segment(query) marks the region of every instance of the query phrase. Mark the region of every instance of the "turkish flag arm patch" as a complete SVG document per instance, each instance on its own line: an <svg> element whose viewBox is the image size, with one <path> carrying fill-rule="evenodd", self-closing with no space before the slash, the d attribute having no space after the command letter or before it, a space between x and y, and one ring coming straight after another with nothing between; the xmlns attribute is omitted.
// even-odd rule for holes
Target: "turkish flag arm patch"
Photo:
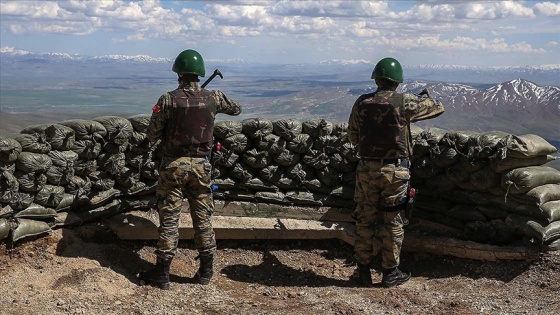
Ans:
<svg viewBox="0 0 560 315"><path fill-rule="evenodd" d="M157 104L152 107L152 112L155 113L159 113L161 109L161 107Z"/></svg>

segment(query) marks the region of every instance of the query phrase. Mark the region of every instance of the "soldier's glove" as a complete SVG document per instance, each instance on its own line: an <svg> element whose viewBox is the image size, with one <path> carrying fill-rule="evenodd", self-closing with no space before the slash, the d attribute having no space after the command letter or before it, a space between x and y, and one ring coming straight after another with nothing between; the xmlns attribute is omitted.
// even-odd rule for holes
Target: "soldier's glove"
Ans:
<svg viewBox="0 0 560 315"><path fill-rule="evenodd" d="M422 96L426 95L424 96L429 97L429 94L427 89L425 88L418 94L418 96Z"/></svg>

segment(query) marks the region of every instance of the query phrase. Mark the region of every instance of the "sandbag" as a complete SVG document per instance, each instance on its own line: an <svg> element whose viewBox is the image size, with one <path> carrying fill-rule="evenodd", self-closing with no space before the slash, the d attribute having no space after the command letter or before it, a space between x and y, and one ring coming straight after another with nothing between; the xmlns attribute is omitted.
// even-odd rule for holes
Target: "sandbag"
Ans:
<svg viewBox="0 0 560 315"><path fill-rule="evenodd" d="M456 150L452 147L445 145L434 145L430 150L430 155L432 159L434 166L443 168L448 167L455 164L460 161L461 157Z"/></svg>
<svg viewBox="0 0 560 315"><path fill-rule="evenodd" d="M31 173L36 173L45 172L49 169L52 164L52 161L47 154L36 153L28 152L21 152L18 157L16 161L16 168L24 172Z"/></svg>
<svg viewBox="0 0 560 315"><path fill-rule="evenodd" d="M538 166L547 163L556 159L553 155L540 155L532 157L524 158L513 158L507 157L504 159L493 159L490 161L492 169L496 172L500 173L511 170L516 168L520 168L530 166Z"/></svg>
<svg viewBox="0 0 560 315"><path fill-rule="evenodd" d="M76 140L71 150L78 154L80 158L89 160L97 158L101 151L102 146L99 142L92 140Z"/></svg>
<svg viewBox="0 0 560 315"><path fill-rule="evenodd" d="M524 194L508 196L508 200L510 198L519 202L524 203L534 203L540 205L550 201L560 200L560 184L547 184L545 185L538 186L530 190Z"/></svg>
<svg viewBox="0 0 560 315"><path fill-rule="evenodd" d="M275 192L279 191L279 188L273 184L269 182L264 181L256 177L247 180L240 183L239 187L243 189L255 191L270 191Z"/></svg>
<svg viewBox="0 0 560 315"><path fill-rule="evenodd" d="M254 177L256 175L256 171L252 168L242 163L237 163L233 168L229 169L229 173L228 174L232 177L238 179L242 181L247 181Z"/></svg>
<svg viewBox="0 0 560 315"><path fill-rule="evenodd" d="M310 192L322 194L330 194L332 191L333 187L328 185L324 183L318 179L312 179L310 180L304 180L302 183Z"/></svg>
<svg viewBox="0 0 560 315"><path fill-rule="evenodd" d="M273 130L273 125L271 120L260 117L252 118L246 119L241 122L242 126L242 132L252 139L260 139L270 134L272 134Z"/></svg>
<svg viewBox="0 0 560 315"><path fill-rule="evenodd" d="M27 208L27 207L31 205L34 200L34 195L29 193L23 192L20 191L12 195L12 199L10 200L9 205L12 209L16 211L20 211Z"/></svg>
<svg viewBox="0 0 560 315"><path fill-rule="evenodd" d="M260 191L255 193L255 198L257 202L270 203L285 204L289 204L289 201L285 200L285 194L281 192L276 192Z"/></svg>
<svg viewBox="0 0 560 315"><path fill-rule="evenodd" d="M449 131L443 136L441 140L440 139L441 144L451 147L455 148L457 151L465 154L468 153L469 143L472 142L471 138L475 138L479 136L479 133L472 131Z"/></svg>
<svg viewBox="0 0 560 315"><path fill-rule="evenodd" d="M311 179L315 177L315 169L310 166L306 164L300 163L299 163L285 167L285 176L292 179L302 182L302 181Z"/></svg>
<svg viewBox="0 0 560 315"><path fill-rule="evenodd" d="M501 159L510 158L529 158L537 156L548 155L557 152L557 148L552 145L541 137L533 134L520 135L522 136L509 135L500 140L497 146L498 154Z"/></svg>
<svg viewBox="0 0 560 315"><path fill-rule="evenodd" d="M44 131L47 141L51 144L52 150L68 151L72 149L74 145L75 141L75 131L71 128L63 125L57 124L50 124Z"/></svg>
<svg viewBox="0 0 560 315"><path fill-rule="evenodd" d="M506 223L515 228L519 232L526 236L533 238L540 244L553 241L560 238L560 221L556 221L549 224L541 220L535 218L522 216L514 214L512 214L506 218Z"/></svg>
<svg viewBox="0 0 560 315"><path fill-rule="evenodd" d="M38 191L47 184L47 176L43 173L29 173L22 171L18 170L13 174L17 179L19 190L24 191L30 192L34 192Z"/></svg>
<svg viewBox="0 0 560 315"><path fill-rule="evenodd" d="M301 153L305 153L308 151L312 148L314 143L314 139L309 135L304 133L302 133L291 140L287 142L287 149L288 149L293 152L303 154Z"/></svg>
<svg viewBox="0 0 560 315"><path fill-rule="evenodd" d="M221 140L222 147L226 149L235 152L233 153L241 154L246 151L249 147L250 145L247 136L244 134L240 133L228 137Z"/></svg>
<svg viewBox="0 0 560 315"><path fill-rule="evenodd" d="M56 215L56 210L51 208L46 208L40 205L36 204L31 204L29 207L23 210L16 212L14 215L15 218L23 218L39 220L43 219L54 218Z"/></svg>
<svg viewBox="0 0 560 315"><path fill-rule="evenodd" d="M410 168L411 175L416 177L425 179L436 176L445 170L434 165L432 159L426 155L421 157L417 160L413 162ZM454 177L449 176L455 183ZM468 179L468 175L465 176L465 180ZM462 169L458 171L462 171ZM446 169L449 170L451 169Z"/></svg>
<svg viewBox="0 0 560 315"><path fill-rule="evenodd" d="M268 166L272 158L268 152L260 150L254 148L246 151L241 157L243 162L249 166L253 168L258 169Z"/></svg>
<svg viewBox="0 0 560 315"><path fill-rule="evenodd" d="M92 119L101 124L105 128L106 132L104 139L115 144L121 144L128 143L128 139L132 136L133 130L132 123L128 119L120 117L114 116L103 116Z"/></svg>
<svg viewBox="0 0 560 315"><path fill-rule="evenodd" d="M115 183L115 181L112 175L106 172L102 171L96 171L87 175L87 177L90 181L92 185L92 189L93 188L103 191L104 190L108 190L114 187Z"/></svg>
<svg viewBox="0 0 560 315"><path fill-rule="evenodd" d="M230 150L223 148L219 151L215 151L212 156L212 160L216 165L220 165L226 167L232 167L237 163L239 159L239 155Z"/></svg>
<svg viewBox="0 0 560 315"><path fill-rule="evenodd" d="M433 146L438 144L448 131L438 128L432 127L430 128L424 129L419 135L420 140L421 139L425 139L430 146Z"/></svg>
<svg viewBox="0 0 560 315"><path fill-rule="evenodd" d="M309 192L297 191L290 191L286 193L285 198L288 201L296 205L311 206L322 206L322 200L327 196L323 195L315 194Z"/></svg>
<svg viewBox="0 0 560 315"><path fill-rule="evenodd" d="M297 136L302 133L302 123L295 119L280 119L282 120L277 120L273 122L273 133L287 140L291 140Z"/></svg>
<svg viewBox="0 0 560 315"><path fill-rule="evenodd" d="M271 154L277 154L281 153L285 148L286 150L286 145L287 141L283 138L274 134L269 134L255 142L255 147L261 150L265 150Z"/></svg>
<svg viewBox="0 0 560 315"><path fill-rule="evenodd" d="M4 172L0 172L0 202L4 203L8 203L12 199L13 195L17 193L19 189L19 184L17 178L11 173L7 171L2 171Z"/></svg>
<svg viewBox="0 0 560 315"><path fill-rule="evenodd" d="M225 139L232 136L242 133L242 130L243 126L241 122L233 121L219 121L214 124L214 128L213 135L219 139Z"/></svg>
<svg viewBox="0 0 560 315"><path fill-rule="evenodd" d="M121 198L121 207L122 211L143 210L157 210L157 198L154 193L149 195L129 197L129 196Z"/></svg>
<svg viewBox="0 0 560 315"><path fill-rule="evenodd" d="M9 224L7 220L3 218L0 218L0 241L7 238L9 235L11 229Z"/></svg>
<svg viewBox="0 0 560 315"><path fill-rule="evenodd" d="M480 134L476 137L471 137L469 145L469 157L473 159L483 159L488 158L494 155L497 151L497 145L502 138L503 138L509 135L505 132L499 131L491 131Z"/></svg>
<svg viewBox="0 0 560 315"><path fill-rule="evenodd" d="M323 119L316 118L307 120L302 123L302 131L306 134L310 135L314 138L319 138L319 137L331 135L333 129L333 125L330 121Z"/></svg>
<svg viewBox="0 0 560 315"><path fill-rule="evenodd" d="M348 123L346 122L335 122L337 123L333 123L332 132L331 134L335 136L342 136L342 135L347 133L348 127Z"/></svg>
<svg viewBox="0 0 560 315"><path fill-rule="evenodd" d="M36 133L32 134L22 134L14 138L21 144L22 150L23 151L46 154L51 150L51 144L47 141L45 136L43 134Z"/></svg>
<svg viewBox="0 0 560 315"><path fill-rule="evenodd" d="M12 242L16 242L21 239L49 232L51 231L51 227L47 222L34 220L30 219L18 218L16 220L17 226L13 230L11 236Z"/></svg>
<svg viewBox="0 0 560 315"><path fill-rule="evenodd" d="M103 137L107 136L107 131L103 125L97 121L80 119L73 119L61 122L60 124L71 128L75 131L75 136L76 140L92 140L98 142L103 141Z"/></svg>
<svg viewBox="0 0 560 315"><path fill-rule="evenodd" d="M60 186L49 185L47 184L40 189L35 196L34 201L38 204L47 207L57 208L60 203L63 199L65 194L64 187Z"/></svg>
<svg viewBox="0 0 560 315"><path fill-rule="evenodd" d="M337 170L343 173L352 171L353 170L357 167L357 162L351 162L346 159L341 153L337 152L336 152L329 156L329 165L336 169Z"/></svg>
<svg viewBox="0 0 560 315"><path fill-rule="evenodd" d="M320 169L330 164L330 160L329 155L324 152L317 150L311 150L304 154L302 159L303 163L312 167L315 169Z"/></svg>
<svg viewBox="0 0 560 315"><path fill-rule="evenodd" d="M336 152L340 146L339 139L338 137L330 135L326 135L328 136L322 136L318 138L314 141L313 148L314 149L321 152L329 154L332 154Z"/></svg>
<svg viewBox="0 0 560 315"><path fill-rule="evenodd" d="M151 116L150 114L137 114L139 115L135 115L128 117L128 118L135 132L144 133L146 132L150 122Z"/></svg>
<svg viewBox="0 0 560 315"><path fill-rule="evenodd" d="M529 166L531 167L518 168L505 173L501 177L501 187L507 190L509 194L522 194L536 187L548 184L560 184L560 171L550 167L542 166Z"/></svg>
<svg viewBox="0 0 560 315"><path fill-rule="evenodd" d="M231 178L218 178L220 179L215 179L213 180L213 184L217 186L217 189L225 190L229 190L239 188L239 181L236 180Z"/></svg>
<svg viewBox="0 0 560 315"><path fill-rule="evenodd" d="M342 186L334 188L330 193L331 196L334 196L341 199L348 200L353 200L355 191L355 187L348 185L342 185Z"/></svg>
<svg viewBox="0 0 560 315"><path fill-rule="evenodd" d="M330 166L325 166L325 167L321 169L316 171L315 173L317 177L320 181L328 186L334 187L342 183L342 177L341 173L337 170Z"/></svg>
<svg viewBox="0 0 560 315"><path fill-rule="evenodd" d="M301 157L301 155L297 153L291 151L287 149L284 149L283 151L278 154L272 156L273 161L282 166L288 166L296 164L300 161Z"/></svg>
<svg viewBox="0 0 560 315"><path fill-rule="evenodd" d="M8 205L4 206L0 206L0 218L9 218L13 216L14 210Z"/></svg>
<svg viewBox="0 0 560 315"><path fill-rule="evenodd" d="M0 136L0 161L7 163L13 163L17 160L19 155L22 151L21 144L17 140L10 138Z"/></svg>

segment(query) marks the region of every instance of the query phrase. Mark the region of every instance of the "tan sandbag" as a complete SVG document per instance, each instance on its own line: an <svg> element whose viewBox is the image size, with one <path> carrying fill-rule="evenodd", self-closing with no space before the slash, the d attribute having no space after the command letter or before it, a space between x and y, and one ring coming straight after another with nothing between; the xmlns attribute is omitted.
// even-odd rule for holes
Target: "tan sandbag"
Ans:
<svg viewBox="0 0 560 315"><path fill-rule="evenodd" d="M521 216L515 214L511 214L506 218L506 222L511 226L515 227L518 231L524 235L535 239L540 244L550 242L560 238L560 221L555 221L549 224L542 220L536 218Z"/></svg>

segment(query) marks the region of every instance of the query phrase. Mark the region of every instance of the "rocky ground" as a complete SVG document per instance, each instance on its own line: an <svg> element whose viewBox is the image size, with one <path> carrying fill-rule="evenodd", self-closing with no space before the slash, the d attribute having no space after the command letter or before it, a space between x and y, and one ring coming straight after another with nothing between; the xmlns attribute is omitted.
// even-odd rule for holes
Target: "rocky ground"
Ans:
<svg viewBox="0 0 560 315"><path fill-rule="evenodd" d="M422 254L403 253L402 268L412 270L413 278L401 287L386 289L377 285L371 288L358 288L352 278L354 267L351 260L352 247L338 240L326 241L219 241L216 265L216 276L208 287L199 285L192 280L197 268L191 241L180 241L180 248L171 268L171 289L166 291L146 286L139 286L135 275L155 262L154 242L126 241L118 239L104 223L99 222L78 227L54 230L49 234L19 243L10 251L5 243L0 245L0 314L292 314L560 314L560 252L552 252L530 261L480 261ZM381 275L373 273L374 282L380 283Z"/></svg>

